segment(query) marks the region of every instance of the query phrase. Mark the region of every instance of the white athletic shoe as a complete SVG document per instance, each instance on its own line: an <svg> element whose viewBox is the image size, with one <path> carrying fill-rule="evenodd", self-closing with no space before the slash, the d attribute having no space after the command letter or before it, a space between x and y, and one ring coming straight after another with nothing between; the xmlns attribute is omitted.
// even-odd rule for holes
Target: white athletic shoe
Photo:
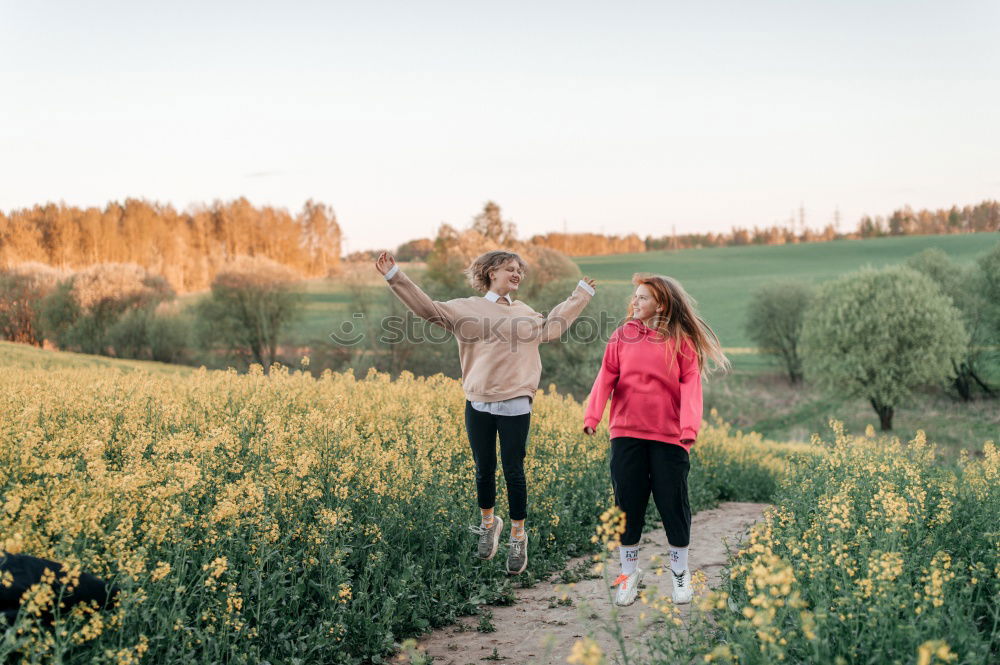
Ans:
<svg viewBox="0 0 1000 665"><path fill-rule="evenodd" d="M638 591L644 572L643 570L637 567L635 571L629 575L621 574L615 581L613 586L617 587L616 597L614 603L619 606L628 606L634 603L637 597Z"/></svg>
<svg viewBox="0 0 1000 665"><path fill-rule="evenodd" d="M690 571L686 569L681 573L677 573L671 570L671 574L673 585L672 601L676 604L685 604L690 603L693 593Z"/></svg>

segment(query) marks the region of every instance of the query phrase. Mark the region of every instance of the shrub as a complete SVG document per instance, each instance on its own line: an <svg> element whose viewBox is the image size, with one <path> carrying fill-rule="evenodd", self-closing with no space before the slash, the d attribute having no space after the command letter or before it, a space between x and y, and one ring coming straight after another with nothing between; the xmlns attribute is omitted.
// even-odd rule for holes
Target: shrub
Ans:
<svg viewBox="0 0 1000 665"><path fill-rule="evenodd" d="M945 252L935 248L926 250L908 259L904 264L931 279L952 302L961 314L963 323L969 335L969 342L963 358L954 363L952 383L961 398L965 400L971 399L976 385L989 395L992 391L982 377L982 367L988 355L991 342L987 317L989 308L982 269L977 265L965 269L955 264Z"/></svg>
<svg viewBox="0 0 1000 665"><path fill-rule="evenodd" d="M40 317L40 307L42 299L54 289L62 275L60 271L44 264L31 262L21 264L0 271L0 338L40 346L43 340Z"/></svg>
<svg viewBox="0 0 1000 665"><path fill-rule="evenodd" d="M292 290L297 276L292 270L269 259L258 257L239 257L219 272L212 283L211 295L196 306L198 336L205 346L222 348L252 362L259 363L266 374L276 359L278 342L283 330L302 313L302 295Z"/></svg>
<svg viewBox="0 0 1000 665"><path fill-rule="evenodd" d="M173 298L174 292L163 278L133 264L99 264L78 272L62 283L45 298L41 305L42 328L46 338L53 339L60 348L96 354L115 355L110 332L114 329L115 340L132 348L137 342L137 329L143 329L143 315L137 314L140 310L152 310L160 303ZM120 320L130 312L130 320L116 328Z"/></svg>
<svg viewBox="0 0 1000 665"><path fill-rule="evenodd" d="M866 269L823 285L806 313L802 340L806 377L845 397L865 397L878 414L883 431L891 429L894 408L905 400L920 385L938 383L949 377L953 363L961 359L968 344L968 338L959 313L929 278L902 266L880 270Z"/></svg>
<svg viewBox="0 0 1000 665"><path fill-rule="evenodd" d="M581 278L581 272L578 266L567 256L559 251L539 246L524 247L523 257L528 264L523 285L519 289L523 298L533 298L539 295L544 287L551 283L568 281L574 285ZM572 290L572 287L563 294L558 302L567 297Z"/></svg>
<svg viewBox="0 0 1000 665"><path fill-rule="evenodd" d="M791 383L800 383L803 375L800 347L804 315L814 295L813 286L795 281L783 281L765 285L753 294L748 309L746 328L748 336L756 343L761 353L773 356L780 362Z"/></svg>

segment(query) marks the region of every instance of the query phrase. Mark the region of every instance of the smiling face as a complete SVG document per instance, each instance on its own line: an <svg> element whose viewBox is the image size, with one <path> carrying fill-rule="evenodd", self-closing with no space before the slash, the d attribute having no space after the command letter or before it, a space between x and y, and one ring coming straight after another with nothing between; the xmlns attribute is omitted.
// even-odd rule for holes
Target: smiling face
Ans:
<svg viewBox="0 0 1000 665"><path fill-rule="evenodd" d="M645 284L639 284L634 292L631 303L632 307L632 318L640 321L648 325L652 318L657 315L662 313L663 307L655 301L652 290Z"/></svg>
<svg viewBox="0 0 1000 665"><path fill-rule="evenodd" d="M524 271L519 262L515 259L511 259L499 267L490 271L490 290L500 295L504 295L517 290L524 276Z"/></svg>

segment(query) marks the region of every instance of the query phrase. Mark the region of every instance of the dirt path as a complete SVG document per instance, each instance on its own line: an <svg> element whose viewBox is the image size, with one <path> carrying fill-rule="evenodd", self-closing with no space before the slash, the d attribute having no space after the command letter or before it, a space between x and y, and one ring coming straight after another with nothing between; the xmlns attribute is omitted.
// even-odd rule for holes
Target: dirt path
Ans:
<svg viewBox="0 0 1000 665"><path fill-rule="evenodd" d="M430 633L420 640L418 648L432 658L435 665L484 665L494 662L507 664L564 665L574 643L580 638L589 635L594 638L613 662L619 647L601 627L609 621L613 607L609 599L608 582L602 578L588 578L585 574L593 564L589 556L571 560L564 573L554 575L528 589L516 589L517 602L509 607L487 607L495 632L479 632L480 617L465 617L458 624ZM752 523L760 519L767 504L731 502L693 516L690 562L693 571L703 571L710 586L717 586L719 573L726 560L726 542L731 547L741 540ZM667 575L655 576L656 569L666 565L667 542L662 527L643 535L640 566L648 571L644 582L647 592L656 589L669 595L671 583ZM619 608L618 620L625 634L634 641L657 625L641 625L640 613L649 613L649 608L639 602L627 608ZM616 560L611 567L613 577L617 572ZM582 576L579 581L566 583Z"/></svg>

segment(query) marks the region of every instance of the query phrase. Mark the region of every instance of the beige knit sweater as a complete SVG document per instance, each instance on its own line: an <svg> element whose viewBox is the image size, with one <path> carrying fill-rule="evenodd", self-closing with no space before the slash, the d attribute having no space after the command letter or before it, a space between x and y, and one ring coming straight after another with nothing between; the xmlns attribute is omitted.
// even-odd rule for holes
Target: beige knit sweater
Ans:
<svg viewBox="0 0 1000 665"><path fill-rule="evenodd" d="M592 298L579 284L566 301L554 307L546 318L518 299L511 305L503 297L495 303L481 297L458 298L444 302L434 301L400 270L387 281L393 292L416 315L453 333L457 339L463 377L462 384L467 400L490 402L521 396L534 397L542 371L538 344L560 338Z"/></svg>

